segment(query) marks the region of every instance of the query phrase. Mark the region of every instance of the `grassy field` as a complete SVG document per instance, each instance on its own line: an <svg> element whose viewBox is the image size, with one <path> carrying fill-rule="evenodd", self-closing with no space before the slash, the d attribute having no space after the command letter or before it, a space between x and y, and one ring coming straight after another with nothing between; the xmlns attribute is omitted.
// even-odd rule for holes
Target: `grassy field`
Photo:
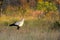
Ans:
<svg viewBox="0 0 60 40"><path fill-rule="evenodd" d="M55 31L51 32L46 32L45 30L43 31L40 29L36 27L33 28L25 26L19 30L15 30L17 29L13 27L13 28L5 26L7 27L0 29L0 40L60 40L60 32L57 31L53 32ZM27 28L24 28L25 27Z"/></svg>
<svg viewBox="0 0 60 40"><path fill-rule="evenodd" d="M9 0L5 0L6 1L4 4L4 1L2 3L3 5L0 4L1 8L0 6L0 40L60 40L60 14L58 10L60 9L58 8L57 8L59 3L60 3L59 1L58 3L59 0L54 1L54 2L51 0L52 1L48 0L32 0L34 1L30 0L32 1L29 0L28 4L27 2L26 4L27 0L25 1L26 0L21 0L23 1L19 3L17 0L13 1L11 1L8 3ZM8 26L11 24L17 21L21 20L21 18L24 18L25 20L24 24L18 31L15 26ZM11 2L12 4L13 5L10 4ZM6 9L5 7L6 5ZM57 20L57 24L56 22ZM38 2L35 2L36 1ZM22 5L19 5L20 4ZM17 5L19 6L16 6Z"/></svg>
<svg viewBox="0 0 60 40"><path fill-rule="evenodd" d="M23 15L24 14L21 15L20 11L19 11L14 12L16 11L12 12L11 10L9 11L8 9L6 13L8 14L4 15L6 14L2 14L2 16L0 18L0 40L60 40L60 30L56 29L57 30L53 29L54 30L50 29L53 27L53 23L56 21L59 21L60 23L59 14L56 12L52 13L54 12L50 12L45 15L43 14L43 10L42 12L40 11L27 10L27 12ZM14 22L17 21L19 21L24 15L25 22L23 26L23 27L18 30L17 31L16 27L12 26L14 27L10 27L9 25ZM42 15L39 15L39 13L42 13ZM11 14L10 15L10 13L11 13ZM18 14L17 15L17 13L18 13ZM44 16L43 17L43 15L44 15Z"/></svg>
<svg viewBox="0 0 60 40"><path fill-rule="evenodd" d="M9 16L8 17L7 16L2 16L2 17L0 17L0 40L60 40L60 31L59 30L51 30L51 28L49 28L53 26L52 24L53 24L54 20L51 19L51 20L48 20L48 18L46 19L46 18L40 18L39 20L38 18L34 18L34 17L27 17L27 18L25 18L25 23L24 23L24 26L18 30L16 29L16 27L10 27L9 24L13 23L14 21L18 21L19 19L18 19L19 17L15 18L15 17L12 17L10 16L10 17ZM10 18L11 17L11 18ZM14 18L14 19L13 19ZM13 19L13 20L12 19Z"/></svg>

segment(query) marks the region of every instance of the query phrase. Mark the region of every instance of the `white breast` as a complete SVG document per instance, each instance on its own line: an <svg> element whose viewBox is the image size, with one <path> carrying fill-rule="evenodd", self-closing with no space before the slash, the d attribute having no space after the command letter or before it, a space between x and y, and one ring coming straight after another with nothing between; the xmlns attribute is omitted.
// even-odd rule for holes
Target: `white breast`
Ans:
<svg viewBox="0 0 60 40"><path fill-rule="evenodd" d="M23 26L24 22L22 22L24 21L20 22L19 26Z"/></svg>

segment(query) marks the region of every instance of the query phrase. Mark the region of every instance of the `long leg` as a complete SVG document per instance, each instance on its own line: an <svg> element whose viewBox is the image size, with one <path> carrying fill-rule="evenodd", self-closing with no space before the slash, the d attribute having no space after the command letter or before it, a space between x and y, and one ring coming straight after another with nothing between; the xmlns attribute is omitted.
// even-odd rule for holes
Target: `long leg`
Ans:
<svg viewBox="0 0 60 40"><path fill-rule="evenodd" d="M17 30L19 30L19 28L21 27L17 26Z"/></svg>

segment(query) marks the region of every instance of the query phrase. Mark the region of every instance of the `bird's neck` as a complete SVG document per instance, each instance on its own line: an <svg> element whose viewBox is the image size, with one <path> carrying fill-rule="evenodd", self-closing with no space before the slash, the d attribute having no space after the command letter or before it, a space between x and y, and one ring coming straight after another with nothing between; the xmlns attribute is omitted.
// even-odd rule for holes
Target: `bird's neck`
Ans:
<svg viewBox="0 0 60 40"><path fill-rule="evenodd" d="M24 19L21 21L24 22Z"/></svg>

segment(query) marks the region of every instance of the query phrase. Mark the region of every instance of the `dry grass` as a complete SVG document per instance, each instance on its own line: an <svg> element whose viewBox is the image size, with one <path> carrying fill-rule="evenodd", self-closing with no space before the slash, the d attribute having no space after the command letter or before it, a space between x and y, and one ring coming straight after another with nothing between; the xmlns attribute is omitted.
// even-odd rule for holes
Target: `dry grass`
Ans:
<svg viewBox="0 0 60 40"><path fill-rule="evenodd" d="M38 20L25 20L24 26L19 30L16 29L16 27L11 27L7 25L5 26L6 25L2 26L1 24L0 29L0 40L60 40L59 36L60 38L60 32L58 31L51 30L48 28L52 26L51 25L50 22L48 22L44 20L41 19L40 21Z"/></svg>
<svg viewBox="0 0 60 40"><path fill-rule="evenodd" d="M19 30L16 29L16 27L11 27L8 25L16 21L20 20L23 16L21 16L20 12L19 14L12 14L12 15L3 15L0 17L0 40L60 40L59 36L60 37L60 31L56 30L55 31L50 29L50 27L52 27L52 24L54 21L59 20L59 17L58 14L54 14L54 13L51 14L51 13L45 15L47 15L41 18L38 18L34 16L31 16L32 13L29 12L30 10L27 11L26 14L24 15L24 18L25 18L25 23L24 23L24 26ZM30 15L28 16L28 15ZM53 16L54 15L54 17ZM9 12L8 12L9 13ZM53 14L53 15L52 14ZM27 16L26 16L27 15ZM52 15L52 16L51 15Z"/></svg>
<svg viewBox="0 0 60 40"><path fill-rule="evenodd" d="M15 30L17 29L14 27L10 28L12 27L7 27L7 26L4 28L0 29L0 40L60 40L60 32L57 31L53 32L55 31L50 32L44 31L43 29L43 32L40 28L39 30L39 27L31 27L33 28L26 26L25 26L19 30ZM26 27L26 28L25 29L25 27Z"/></svg>

